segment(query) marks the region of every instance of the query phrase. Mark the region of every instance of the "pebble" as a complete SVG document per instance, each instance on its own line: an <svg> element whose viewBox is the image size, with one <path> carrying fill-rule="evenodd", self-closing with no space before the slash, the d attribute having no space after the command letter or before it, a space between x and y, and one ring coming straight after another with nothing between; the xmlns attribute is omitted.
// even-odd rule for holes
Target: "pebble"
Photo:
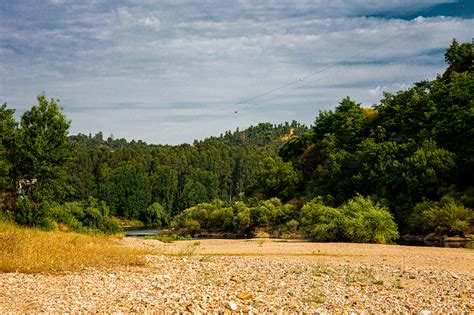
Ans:
<svg viewBox="0 0 474 315"><path fill-rule="evenodd" d="M320 256L308 255L261 255L260 250L292 243L273 243L269 240L263 248L252 246L259 249L258 255L214 255L212 260L202 261L202 256L187 256L185 262L182 257L161 255L148 255L148 265L138 267L132 266L111 270L87 269L75 272L40 274L0 273L0 313L129 313L133 311L141 313L208 313L231 314L235 312L244 313L318 313L322 314L383 313L414 313L426 315L441 313L474 313L473 276L472 266L467 262L472 260L474 252L452 250L448 251L391 246L360 244L328 244L298 243L298 250L313 246L324 246L324 252L333 253L340 250L340 254ZM331 270L330 275L313 279L315 264ZM451 261L450 265L439 266L432 264L433 256L443 257L442 261ZM449 267L463 259L466 271ZM410 264L406 263L411 252L420 255ZM380 260L381 253L385 248L394 254L385 253L386 263ZM382 284L374 284L373 279L367 276L369 270ZM404 288L399 290L392 285L398 278ZM205 243L214 241L203 240L200 251Z"/></svg>
<svg viewBox="0 0 474 315"><path fill-rule="evenodd" d="M236 296L239 297L237 298L244 300L248 300L252 298L252 294L249 292L242 292Z"/></svg>
<svg viewBox="0 0 474 315"><path fill-rule="evenodd" d="M227 304L228 309L233 310L231 311L236 311L237 309L237 305L232 301L228 301Z"/></svg>

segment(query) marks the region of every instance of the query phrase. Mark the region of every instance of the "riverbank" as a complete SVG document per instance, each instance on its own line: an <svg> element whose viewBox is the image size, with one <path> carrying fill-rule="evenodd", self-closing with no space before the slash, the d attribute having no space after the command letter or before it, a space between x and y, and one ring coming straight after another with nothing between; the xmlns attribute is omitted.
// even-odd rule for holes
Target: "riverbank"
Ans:
<svg viewBox="0 0 474 315"><path fill-rule="evenodd" d="M410 246L332 243L313 243L301 241L267 239L178 241L173 243L165 243L155 240L126 238L121 241L122 246L148 250L155 254L147 255L147 264L143 267L122 267L111 269L88 269L81 271L56 274L32 274L10 273L0 274L0 312L89 312L112 311L134 312L155 311L180 311L195 312L202 311L241 312L302 311L306 312L347 311L378 313L385 311L427 312L474 311L474 266L474 251L466 249L415 247Z"/></svg>

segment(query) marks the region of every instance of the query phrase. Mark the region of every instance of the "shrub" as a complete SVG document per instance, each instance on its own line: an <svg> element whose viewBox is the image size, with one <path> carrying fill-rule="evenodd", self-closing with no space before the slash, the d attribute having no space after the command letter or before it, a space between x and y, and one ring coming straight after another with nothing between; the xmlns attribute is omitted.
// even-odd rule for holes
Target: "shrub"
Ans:
<svg viewBox="0 0 474 315"><path fill-rule="evenodd" d="M210 226L212 213L218 208L214 205L209 203L202 203L195 206L186 209L177 215L173 220L171 226L174 228L188 230L187 233L192 234L199 232L200 229L208 229Z"/></svg>
<svg viewBox="0 0 474 315"><path fill-rule="evenodd" d="M28 196L23 196L18 198L15 204L14 209L14 221L20 225L39 227L48 230L52 228L52 222L49 216L49 205L46 201L40 204L33 203Z"/></svg>
<svg viewBox="0 0 474 315"><path fill-rule="evenodd" d="M230 232L233 232L234 228L234 223L233 225L234 217L234 213L232 207L217 207L213 209L210 215L209 227L215 230Z"/></svg>
<svg viewBox="0 0 474 315"><path fill-rule="evenodd" d="M168 222L168 216L163 207L160 203L156 202L147 207L144 211L143 210L140 214L140 220L146 225L162 226Z"/></svg>
<svg viewBox="0 0 474 315"><path fill-rule="evenodd" d="M208 203L202 203L187 209L175 216L171 223L172 228L181 229L180 233L193 234L200 232L200 230L235 233L242 235L251 235L256 228L262 228L268 232L275 228L277 230L281 230L285 232L291 229L291 231L296 230L298 223L295 219L287 228L286 224L295 217L294 205L284 204L277 198L256 202L255 206L250 208L244 203L240 201L235 202L227 207L223 202L215 201L212 204Z"/></svg>
<svg viewBox="0 0 474 315"><path fill-rule="evenodd" d="M343 223L341 212L335 208L325 206L320 199L314 199L303 206L301 210L301 221L302 231L313 240L322 242L337 241L343 240L344 236L342 223Z"/></svg>
<svg viewBox="0 0 474 315"><path fill-rule="evenodd" d="M321 199L316 199L305 204L301 211L301 219L302 231L313 240L318 241L344 241L374 243L388 243L398 238L398 234L397 227L390 213L384 208L372 202L369 198L365 198L361 196L356 196L345 204L338 208L334 208L326 206L322 203Z"/></svg>
<svg viewBox="0 0 474 315"><path fill-rule="evenodd" d="M358 195L350 200L345 204L340 207L344 220L344 232L347 238L353 242L372 243L389 243L398 238L399 237L397 226L393 220L392 216L388 210L378 204L374 204L370 199Z"/></svg>
<svg viewBox="0 0 474 315"><path fill-rule="evenodd" d="M461 204L456 203L452 198L444 197L438 202L425 201L417 204L409 220L410 228L412 232L419 233L428 233L433 232L443 234L448 234L453 235L458 234L463 235L469 230L469 223L474 217L474 210L465 207Z"/></svg>
<svg viewBox="0 0 474 315"><path fill-rule="evenodd" d="M108 234L113 234L122 231L121 227L110 217L110 211L105 202L101 202L89 196L89 199L78 202L67 202L63 204L56 204L52 206L50 211L52 219L58 223L63 224L73 231L83 233L91 233L100 232Z"/></svg>
<svg viewBox="0 0 474 315"><path fill-rule="evenodd" d="M233 204L233 210L235 214L234 219L234 224L235 230L238 234L242 235L246 235L250 234L252 221L251 220L251 212L250 208L244 203L239 201Z"/></svg>
<svg viewBox="0 0 474 315"><path fill-rule="evenodd" d="M286 223L287 221L291 219L294 211L294 207L288 204L283 205L279 198L272 198L267 200L260 201L257 206L253 207L251 210L251 217L255 226L271 228L271 227Z"/></svg>

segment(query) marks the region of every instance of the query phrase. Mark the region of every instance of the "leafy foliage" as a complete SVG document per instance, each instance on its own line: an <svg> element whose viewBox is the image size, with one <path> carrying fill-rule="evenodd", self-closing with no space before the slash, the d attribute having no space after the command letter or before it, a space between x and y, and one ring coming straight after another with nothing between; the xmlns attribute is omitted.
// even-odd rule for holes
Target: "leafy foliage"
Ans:
<svg viewBox="0 0 474 315"><path fill-rule="evenodd" d="M301 223L303 231L312 239L319 242L331 242L344 240L343 221L343 215L339 209L325 206L321 200L315 199L303 205L301 212Z"/></svg>
<svg viewBox="0 0 474 315"><path fill-rule="evenodd" d="M16 123L13 118L14 110L12 109L8 109L5 102L0 108L0 189L6 188L11 181L10 171L11 171L15 147L15 135Z"/></svg>
<svg viewBox="0 0 474 315"><path fill-rule="evenodd" d="M151 197L150 195L148 178L144 168L142 165L135 162L126 162L112 171L105 181L103 188L103 195L104 199L111 207L112 213L127 218L137 218L141 216L140 212L145 211Z"/></svg>
<svg viewBox="0 0 474 315"><path fill-rule="evenodd" d="M141 212L141 216L140 218L142 222L146 225L151 226L161 226L167 223L169 219L169 218L162 205L157 202L155 202L146 208L146 210Z"/></svg>
<svg viewBox="0 0 474 315"><path fill-rule="evenodd" d="M472 43L459 43L454 40L444 56L449 67L444 74L431 81L422 81L403 91L385 94L381 101L372 108L365 107L346 97L332 110L319 112L311 129L296 122L280 124L261 123L243 130L229 131L220 136L177 146L151 145L141 141L106 138L101 134L68 136L69 123L54 99L49 100L43 95L38 96L38 103L23 115L18 125L13 118L14 111L3 104L0 108L0 200L3 213L23 224L48 226L51 216L74 229L92 229L107 230L108 208L100 204L86 205L84 200L106 200L112 214L131 219L140 219L146 224L164 225L170 222L173 227L195 233L202 231L217 231L249 236L257 230L278 234L300 229L313 239L323 241L391 242L398 234L392 216L401 232L427 233L434 230L449 233L465 233L474 202L474 82L472 70ZM18 181L36 179L38 184L22 192L14 191ZM445 194L454 199L454 203L439 201Z"/></svg>
<svg viewBox="0 0 474 315"><path fill-rule="evenodd" d="M398 238L397 226L393 220L389 211L377 204L374 204L370 199L360 196L356 196L338 208L334 208L326 206L319 200L313 200L302 207L301 219L303 230L308 236L317 241L347 241L365 243L390 243Z"/></svg>
<svg viewBox="0 0 474 315"><path fill-rule="evenodd" d="M255 183L249 188L248 192L253 193L262 194L263 198L278 197L284 200L288 200L294 197L300 178L299 174L294 170L290 162L284 163L280 157L274 158L268 157L263 160L259 170L255 175Z"/></svg>
<svg viewBox="0 0 474 315"><path fill-rule="evenodd" d="M474 219L474 211L458 203L453 199L449 197L443 197L440 202L425 201L417 204L409 220L411 227L414 230L418 229L420 233L435 232L440 234L463 235L468 232L470 220Z"/></svg>
<svg viewBox="0 0 474 315"><path fill-rule="evenodd" d="M289 223L296 215L295 209L292 205L284 204L277 198L259 201L253 206L249 206L240 201L229 204L225 204L218 201L211 203L202 203L185 210L173 218L171 225L174 228L180 230L180 234L194 234L209 231L215 231L235 234L236 235L253 235L256 229L261 228L269 232L276 229L281 230L283 226L285 231L295 230L298 224L294 222Z"/></svg>
<svg viewBox="0 0 474 315"><path fill-rule="evenodd" d="M50 217L49 208L48 204L44 203L38 204L33 202L27 195L18 199L17 200L14 209L14 215L13 219L17 224L33 227L37 227L42 228L48 230L52 228L52 221Z"/></svg>
<svg viewBox="0 0 474 315"><path fill-rule="evenodd" d="M44 199L50 197L58 198L65 195L68 187L63 184L67 176L67 164L73 158L75 146L67 141L69 127L70 123L64 115L54 99L48 100L44 94L37 97L39 105L34 105L30 110L25 112L22 116L20 126L16 133L15 144L16 148L15 167L15 180L22 178L29 179L37 179L38 184L36 197Z"/></svg>

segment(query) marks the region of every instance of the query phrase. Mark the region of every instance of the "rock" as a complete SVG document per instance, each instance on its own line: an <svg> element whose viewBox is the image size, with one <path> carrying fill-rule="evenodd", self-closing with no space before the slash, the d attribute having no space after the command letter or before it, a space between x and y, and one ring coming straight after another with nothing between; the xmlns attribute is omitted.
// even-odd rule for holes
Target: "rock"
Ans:
<svg viewBox="0 0 474 315"><path fill-rule="evenodd" d="M116 278L116 275L114 274L109 274L109 278Z"/></svg>
<svg viewBox="0 0 474 315"><path fill-rule="evenodd" d="M227 304L227 308L233 311L236 311L237 307L237 305L232 301L228 301Z"/></svg>
<svg viewBox="0 0 474 315"><path fill-rule="evenodd" d="M429 241L435 239L435 237L438 235L434 232L433 232L431 233L430 233L423 238L424 241Z"/></svg>
<svg viewBox="0 0 474 315"><path fill-rule="evenodd" d="M464 237L456 236L452 236L450 237L448 236L444 238L443 241L448 242L459 242L468 241L470 240Z"/></svg>
<svg viewBox="0 0 474 315"><path fill-rule="evenodd" d="M236 296L239 297L237 298L244 300L248 300L252 298L254 296L249 292L242 292Z"/></svg>
<svg viewBox="0 0 474 315"><path fill-rule="evenodd" d="M427 310L422 310L421 312L420 310L420 315L430 315L433 313L431 311Z"/></svg>

